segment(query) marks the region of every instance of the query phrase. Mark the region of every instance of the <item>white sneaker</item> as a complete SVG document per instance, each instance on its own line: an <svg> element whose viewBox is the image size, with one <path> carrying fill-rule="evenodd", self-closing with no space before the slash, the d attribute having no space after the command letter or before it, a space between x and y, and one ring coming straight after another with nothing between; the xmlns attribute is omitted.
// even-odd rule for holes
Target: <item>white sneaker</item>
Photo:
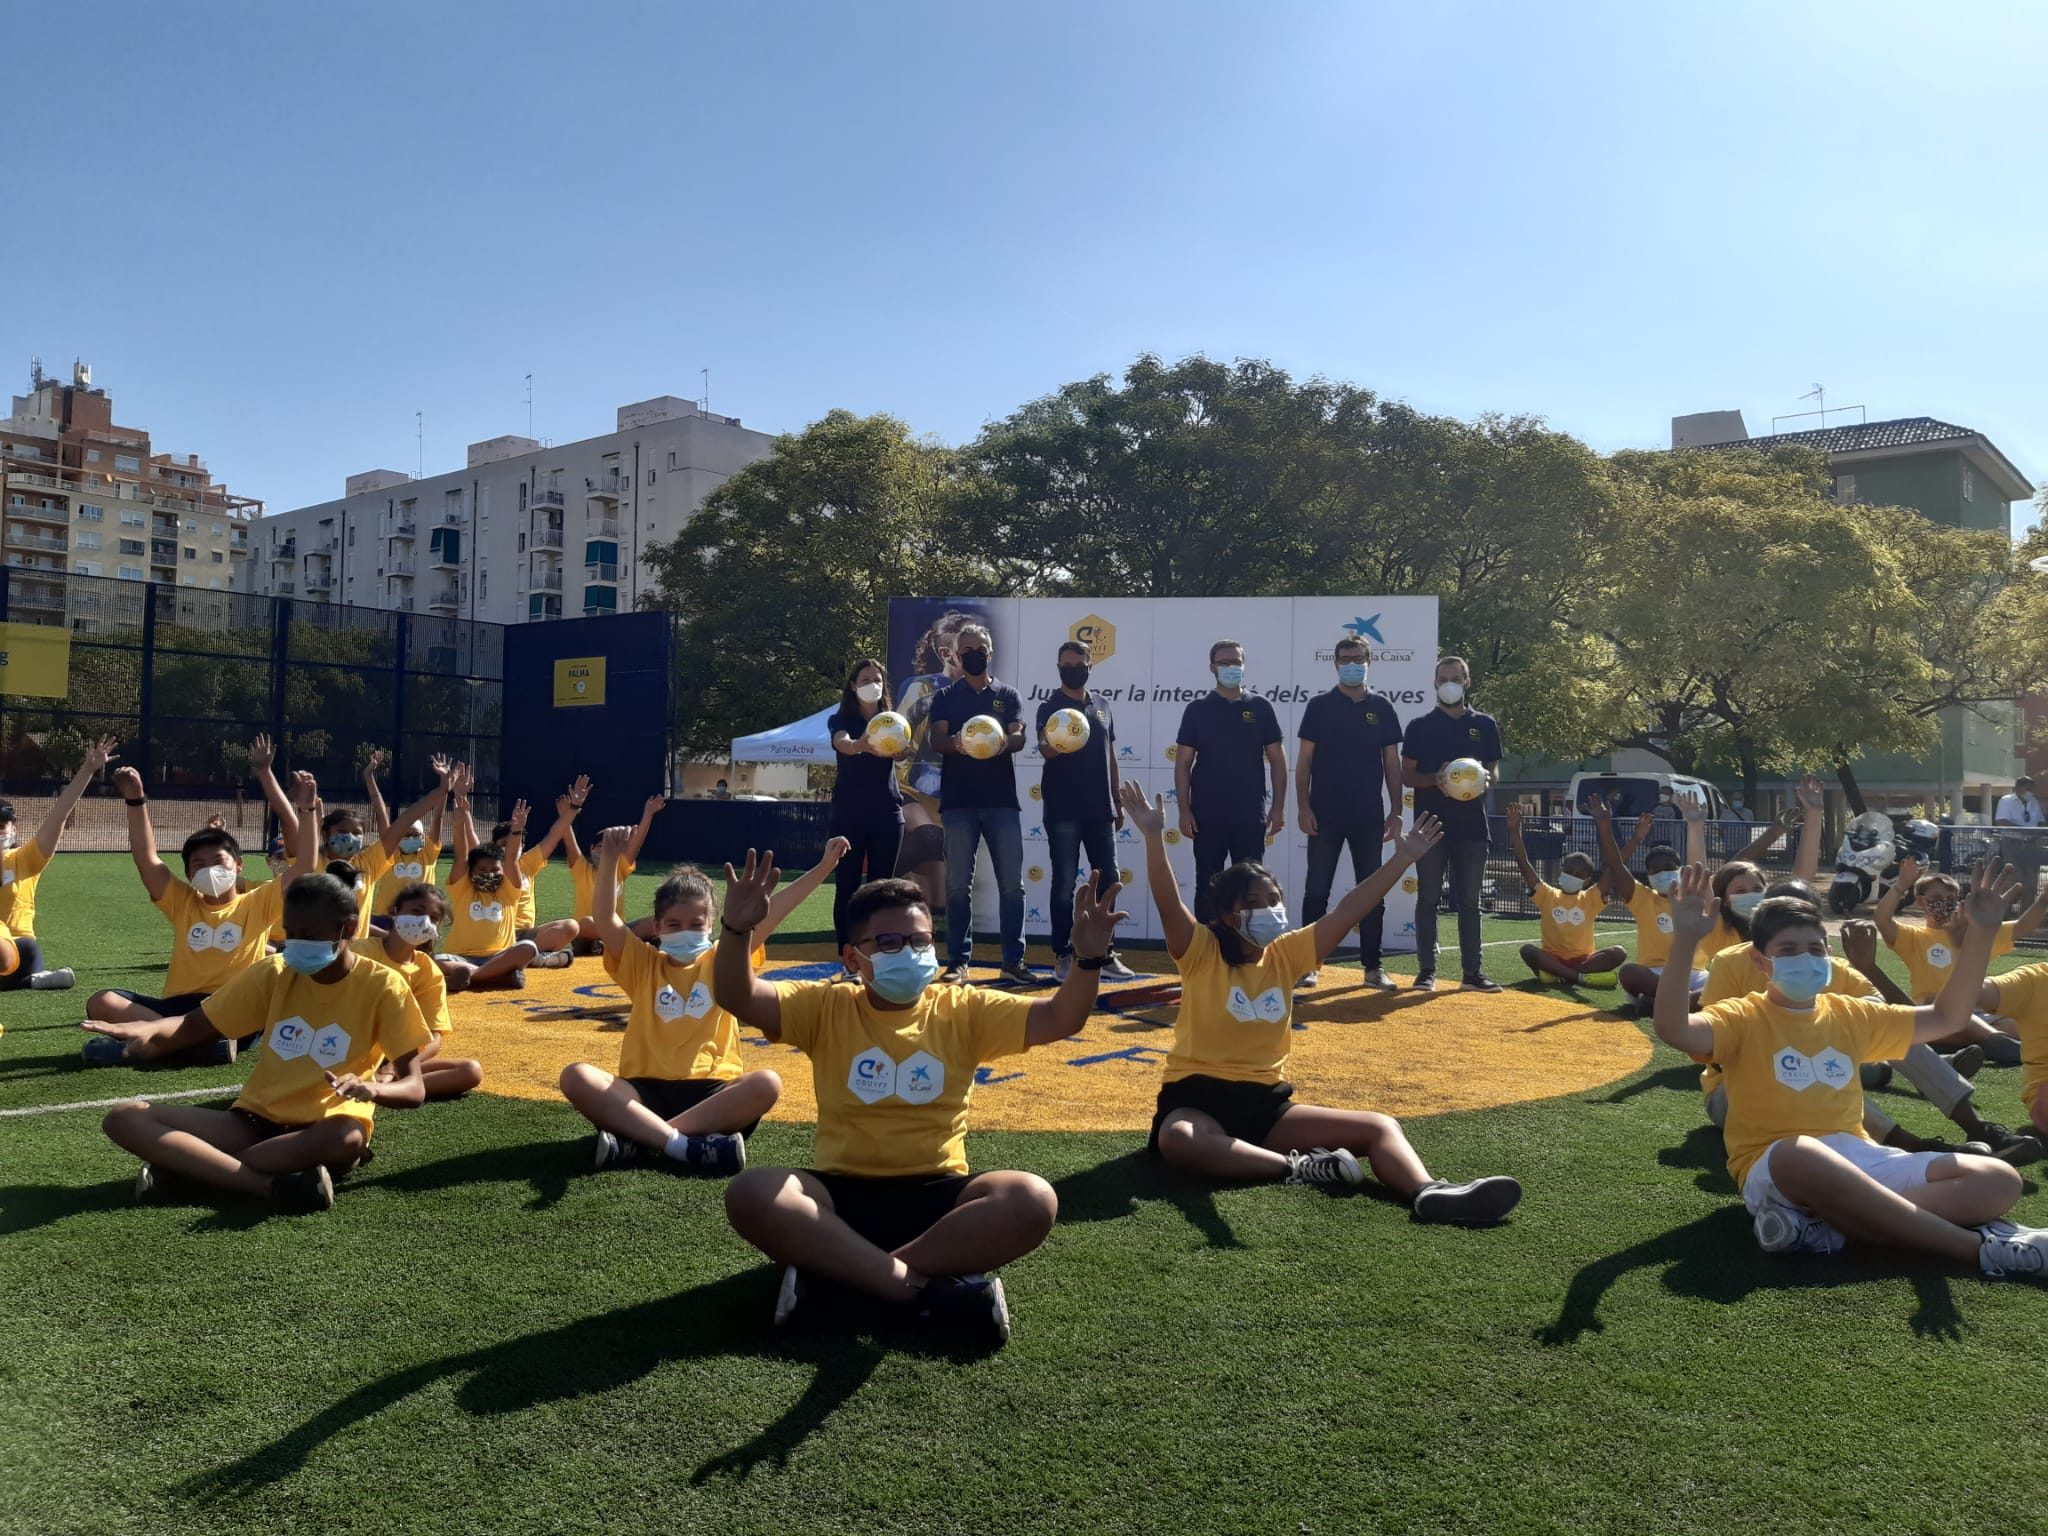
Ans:
<svg viewBox="0 0 2048 1536"><path fill-rule="evenodd" d="M75 984L75 973L70 967L62 967L35 973L29 979L29 990L42 991L70 990Z"/></svg>
<svg viewBox="0 0 2048 1536"><path fill-rule="evenodd" d="M1773 1198L1754 1218L1754 1231L1759 1247L1767 1254L1799 1252L1830 1254L1840 1251L1846 1244L1840 1232L1790 1203Z"/></svg>
<svg viewBox="0 0 2048 1536"><path fill-rule="evenodd" d="M1112 950L1102 970L1102 975L1105 980L1125 981L1137 979L1138 973L1125 963L1117 952Z"/></svg>
<svg viewBox="0 0 2048 1536"><path fill-rule="evenodd" d="M1983 1240L1979 1255L1980 1269L1989 1277L2041 1279L2048 1275L2048 1230L2023 1227L2000 1219L1977 1228Z"/></svg>
<svg viewBox="0 0 2048 1536"><path fill-rule="evenodd" d="M1321 978L1318 970L1311 970L1302 974L1296 984L1296 990L1308 990L1317 987Z"/></svg>

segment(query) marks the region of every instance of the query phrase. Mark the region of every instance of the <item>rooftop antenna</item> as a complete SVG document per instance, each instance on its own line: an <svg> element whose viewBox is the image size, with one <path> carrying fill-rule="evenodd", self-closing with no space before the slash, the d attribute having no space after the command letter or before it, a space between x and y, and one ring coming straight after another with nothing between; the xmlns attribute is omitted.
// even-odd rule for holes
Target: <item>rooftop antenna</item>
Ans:
<svg viewBox="0 0 2048 1536"><path fill-rule="evenodd" d="M709 381L709 371L707 367L699 370L702 380L703 391L700 402L702 408L708 415L710 402Z"/></svg>
<svg viewBox="0 0 2048 1536"><path fill-rule="evenodd" d="M1799 398L1803 400L1809 398L1816 399L1818 403L1818 412L1821 427L1825 428L1826 422L1825 393L1824 387L1817 382L1811 391Z"/></svg>
<svg viewBox="0 0 2048 1536"><path fill-rule="evenodd" d="M423 415L422 411L416 411L416 437L418 456L418 467L415 478L424 479Z"/></svg>
<svg viewBox="0 0 2048 1536"><path fill-rule="evenodd" d="M533 373L525 374L526 390L526 402L528 418L528 437L531 438L533 434L534 411L533 396Z"/></svg>

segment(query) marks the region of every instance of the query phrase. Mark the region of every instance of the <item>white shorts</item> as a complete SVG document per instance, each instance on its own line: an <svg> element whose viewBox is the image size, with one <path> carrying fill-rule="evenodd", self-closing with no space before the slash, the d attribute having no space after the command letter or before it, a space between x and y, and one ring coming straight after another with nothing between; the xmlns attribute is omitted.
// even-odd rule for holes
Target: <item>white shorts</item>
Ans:
<svg viewBox="0 0 2048 1536"><path fill-rule="evenodd" d="M1927 1170L1935 1159L1948 1153L1912 1152L1878 1145L1849 1133L1831 1133L1817 1139L1887 1189L1900 1194L1927 1184ZM1845 1245L1842 1234L1782 1195L1770 1176L1771 1157L1780 1143L1773 1143L1754 1163L1743 1183L1745 1205L1754 1219L1773 1211L1787 1214L1803 1227L1803 1236L1794 1249L1780 1251L1837 1252Z"/></svg>
<svg viewBox="0 0 2048 1536"><path fill-rule="evenodd" d="M1708 972L1702 969L1695 969L1690 972L1690 990L1694 993L1702 992L1708 979ZM1664 969L1663 965L1646 967L1654 977L1661 979Z"/></svg>

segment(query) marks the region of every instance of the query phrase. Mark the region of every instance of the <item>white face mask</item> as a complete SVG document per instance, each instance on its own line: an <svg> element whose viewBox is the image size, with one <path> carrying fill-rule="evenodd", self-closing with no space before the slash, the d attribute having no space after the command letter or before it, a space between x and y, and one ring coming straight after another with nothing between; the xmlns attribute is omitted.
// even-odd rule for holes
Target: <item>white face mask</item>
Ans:
<svg viewBox="0 0 2048 1536"><path fill-rule="evenodd" d="M1559 889L1568 894L1575 894L1585 889L1587 883L1583 878L1569 874L1561 874L1559 880Z"/></svg>
<svg viewBox="0 0 2048 1536"><path fill-rule="evenodd" d="M210 865L193 872L189 882L198 893L210 899L220 899L234 890L238 877L237 871L229 865Z"/></svg>
<svg viewBox="0 0 2048 1536"><path fill-rule="evenodd" d="M858 699L867 703L875 703L880 701L883 696L884 690L883 685L878 682L870 682L859 686L855 691Z"/></svg>
<svg viewBox="0 0 2048 1536"><path fill-rule="evenodd" d="M393 931L401 940L415 948L431 949L438 937L438 927L432 918L422 914L396 914L392 920Z"/></svg>
<svg viewBox="0 0 2048 1536"><path fill-rule="evenodd" d="M1439 701L1444 704L1454 706L1463 702L1465 695L1465 686L1457 681L1447 681L1438 684L1436 691Z"/></svg>
<svg viewBox="0 0 2048 1536"><path fill-rule="evenodd" d="M0 832L0 851L8 851L13 849L17 846L18 836L16 830L10 826L5 832Z"/></svg>

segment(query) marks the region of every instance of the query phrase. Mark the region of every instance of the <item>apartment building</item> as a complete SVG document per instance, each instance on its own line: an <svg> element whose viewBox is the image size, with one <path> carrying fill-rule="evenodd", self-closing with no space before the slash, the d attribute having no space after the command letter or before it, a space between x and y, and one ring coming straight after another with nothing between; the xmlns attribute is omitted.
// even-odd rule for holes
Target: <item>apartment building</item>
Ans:
<svg viewBox="0 0 2048 1536"><path fill-rule="evenodd" d="M724 479L768 453L772 438L683 399L666 396L618 408L613 433L559 445L511 435L470 445L464 469L421 478L382 469L351 476L337 500L268 515L259 524L252 590L269 594L455 619L513 623L608 613L631 608L649 581L642 555L653 542L672 538Z"/></svg>
<svg viewBox="0 0 2048 1536"><path fill-rule="evenodd" d="M115 424L108 393L92 386L90 366L80 362L69 385L45 377L39 363L32 364L29 393L12 397L11 415L0 421L0 553L9 569L9 618L92 630L103 605L80 599L80 589L67 587L64 576L117 578L181 589L177 614L201 622L222 622L228 605L224 599L207 604L203 595L246 589L252 525L263 510L260 500L234 495L215 481L197 455L155 453L147 430Z"/></svg>

